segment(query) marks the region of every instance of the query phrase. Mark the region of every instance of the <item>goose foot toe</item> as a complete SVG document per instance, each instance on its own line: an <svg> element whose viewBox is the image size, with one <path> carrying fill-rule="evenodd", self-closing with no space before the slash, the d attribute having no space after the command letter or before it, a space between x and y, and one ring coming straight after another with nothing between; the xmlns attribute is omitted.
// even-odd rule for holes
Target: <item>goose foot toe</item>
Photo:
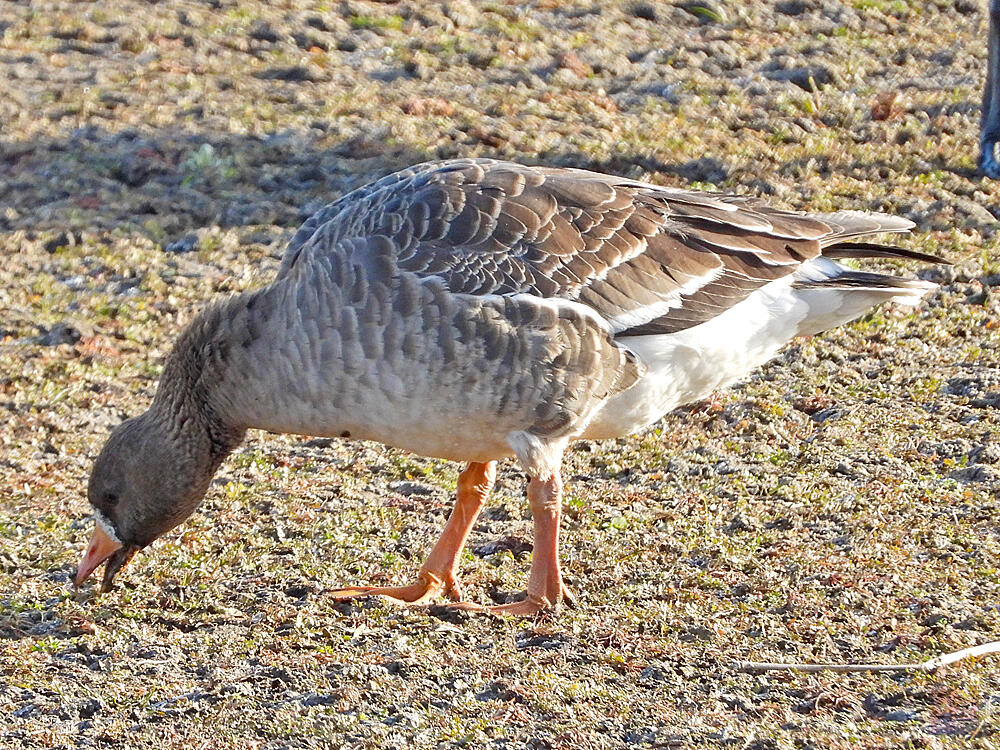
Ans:
<svg viewBox="0 0 1000 750"><path fill-rule="evenodd" d="M565 596L553 603L546 597L538 597L528 594L523 600L492 606L487 609L494 614L524 617L530 617L549 612L557 612L563 603L571 608L575 607L575 599Z"/></svg>
<svg viewBox="0 0 1000 750"><path fill-rule="evenodd" d="M375 596L382 597L393 602L406 605L422 605L440 596L445 596L455 602L462 602L461 588L457 580L446 581L432 574L421 572L416 583L403 586L349 586L330 592L329 595L336 600L347 600Z"/></svg>
<svg viewBox="0 0 1000 750"><path fill-rule="evenodd" d="M562 584L558 595L551 598L527 593L523 599L498 605L487 606L463 601L449 605L456 609L500 615L507 615L525 617L529 617L549 612L556 612L563 606L573 609L577 604L576 598L567 586Z"/></svg>

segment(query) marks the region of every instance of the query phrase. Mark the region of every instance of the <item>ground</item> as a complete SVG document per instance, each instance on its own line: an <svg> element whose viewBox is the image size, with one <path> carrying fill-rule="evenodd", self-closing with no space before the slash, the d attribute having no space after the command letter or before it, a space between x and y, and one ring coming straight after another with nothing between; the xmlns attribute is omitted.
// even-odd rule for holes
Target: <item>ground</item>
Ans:
<svg viewBox="0 0 1000 750"><path fill-rule="evenodd" d="M980 90L985 76L985 12L971 0L800 0L773 2L314 2L0 2L0 628L0 748L233 748L993 748L1000 742L1000 666L995 656L962 662L932 675L742 673L736 661L912 662L1000 637L1000 318L999 187L975 173ZM149 404L164 356L181 327L208 299L267 283L294 228L316 208L353 187L418 160L479 155L596 169L667 184L736 191L802 210L868 209L907 215L918 229L901 244L949 257L954 267L896 266L942 285L917 309L886 308L824 336L794 342L776 361L713 400L669 415L644 436L576 446L569 456L563 559L579 608L532 621L331 600L325 592L347 583L408 581L446 520L458 467L369 444L253 433L219 473L199 514L134 559L108 596L70 579L90 531L85 490L89 467L111 427ZM461 568L469 597L487 602L523 588L532 549L523 475L506 463L494 500L475 530Z"/></svg>

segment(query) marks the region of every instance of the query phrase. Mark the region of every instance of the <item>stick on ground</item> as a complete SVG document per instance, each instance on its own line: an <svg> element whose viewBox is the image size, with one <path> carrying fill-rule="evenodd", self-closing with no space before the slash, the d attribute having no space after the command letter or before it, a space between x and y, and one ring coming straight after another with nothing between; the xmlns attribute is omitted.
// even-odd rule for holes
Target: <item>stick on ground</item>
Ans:
<svg viewBox="0 0 1000 750"><path fill-rule="evenodd" d="M933 672L942 667L959 661L966 658L981 656L993 653L1000 653L1000 640L937 656L922 663L896 664L822 664L734 662L732 666L736 671L749 672L776 671L780 670L810 672L830 671L844 673L885 671L890 672L917 671L928 673Z"/></svg>

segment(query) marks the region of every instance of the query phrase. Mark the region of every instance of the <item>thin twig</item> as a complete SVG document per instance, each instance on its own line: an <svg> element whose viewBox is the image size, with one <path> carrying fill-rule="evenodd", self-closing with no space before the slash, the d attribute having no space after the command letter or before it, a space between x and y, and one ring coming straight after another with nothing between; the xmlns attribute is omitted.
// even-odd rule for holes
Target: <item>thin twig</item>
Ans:
<svg viewBox="0 0 1000 750"><path fill-rule="evenodd" d="M783 670L809 672L831 671L841 673L868 672L893 672L916 671L930 673L942 667L970 657L974 657L1000 652L1000 641L995 641L949 653L943 654L921 663L899 664L823 664L736 662L732 665L736 671L751 672Z"/></svg>

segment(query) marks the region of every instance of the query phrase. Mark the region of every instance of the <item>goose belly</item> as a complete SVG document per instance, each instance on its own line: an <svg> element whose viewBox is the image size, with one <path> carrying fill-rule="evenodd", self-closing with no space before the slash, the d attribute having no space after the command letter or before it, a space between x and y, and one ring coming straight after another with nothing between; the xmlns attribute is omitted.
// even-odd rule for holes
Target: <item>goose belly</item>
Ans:
<svg viewBox="0 0 1000 750"><path fill-rule="evenodd" d="M383 398L365 404L352 421L349 414L343 414L340 419L355 422L347 428L352 437L373 440L420 455L464 462L473 461L483 462L510 456L512 452L505 438L509 432L524 428L524 418L498 412L496 398L477 398L475 393L463 392L446 384L436 384L433 388L420 389L419 398L408 397L404 399Z"/></svg>
<svg viewBox="0 0 1000 750"><path fill-rule="evenodd" d="M322 372L305 374L295 385L272 394L267 416L255 418L253 425L270 431L376 441L421 455L459 461L487 461L512 455L505 438L508 433L526 427L526 416L518 411L499 408L497 400L503 396L484 387L492 378L471 383L439 363L411 361L393 362L368 362L364 372L356 372L350 382L330 382Z"/></svg>

